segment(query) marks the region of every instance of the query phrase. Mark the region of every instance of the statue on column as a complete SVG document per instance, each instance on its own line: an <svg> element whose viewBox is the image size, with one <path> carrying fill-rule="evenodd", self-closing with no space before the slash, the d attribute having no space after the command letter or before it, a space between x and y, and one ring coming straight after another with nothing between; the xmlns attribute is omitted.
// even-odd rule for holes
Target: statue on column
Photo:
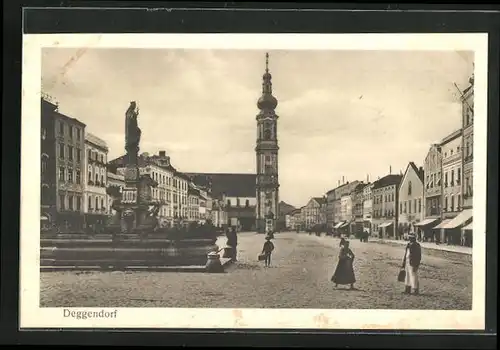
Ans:
<svg viewBox="0 0 500 350"><path fill-rule="evenodd" d="M127 152L128 160L128 164L137 164L137 155L139 151L139 146L141 135L141 131L138 125L137 118L139 114L139 110L135 101L131 101L129 107L126 112L125 125L125 148Z"/></svg>

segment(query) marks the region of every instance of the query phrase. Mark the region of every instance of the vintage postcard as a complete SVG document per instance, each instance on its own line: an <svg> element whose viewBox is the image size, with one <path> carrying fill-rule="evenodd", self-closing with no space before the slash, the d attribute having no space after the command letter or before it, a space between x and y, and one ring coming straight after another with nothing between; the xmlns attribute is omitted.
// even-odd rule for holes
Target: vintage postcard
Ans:
<svg viewBox="0 0 500 350"><path fill-rule="evenodd" d="M487 34L97 34L25 35L23 51L20 327L24 328L191 328L468 330L484 328L485 288L487 85Z"/></svg>

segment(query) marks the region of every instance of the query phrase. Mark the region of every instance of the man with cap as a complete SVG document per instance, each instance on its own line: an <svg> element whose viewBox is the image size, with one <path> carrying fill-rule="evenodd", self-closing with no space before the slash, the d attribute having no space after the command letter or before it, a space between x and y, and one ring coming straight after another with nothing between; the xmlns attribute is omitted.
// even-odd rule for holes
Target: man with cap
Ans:
<svg viewBox="0 0 500 350"><path fill-rule="evenodd" d="M405 278L405 289L404 293L408 294L412 293L416 295L419 293L418 269L421 262L421 248L420 244L416 240L416 235L413 233L409 233L409 243L407 244L403 261L403 267L406 273Z"/></svg>

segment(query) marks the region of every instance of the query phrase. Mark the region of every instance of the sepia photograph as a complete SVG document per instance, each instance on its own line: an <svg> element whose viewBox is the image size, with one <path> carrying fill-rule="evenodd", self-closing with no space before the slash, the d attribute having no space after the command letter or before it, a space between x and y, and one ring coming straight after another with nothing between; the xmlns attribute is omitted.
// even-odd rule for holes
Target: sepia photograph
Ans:
<svg viewBox="0 0 500 350"><path fill-rule="evenodd" d="M21 323L40 326L195 327L477 329L484 327L485 252L487 36L482 34L250 35L70 35L25 35L23 82L23 120L21 246Z"/></svg>

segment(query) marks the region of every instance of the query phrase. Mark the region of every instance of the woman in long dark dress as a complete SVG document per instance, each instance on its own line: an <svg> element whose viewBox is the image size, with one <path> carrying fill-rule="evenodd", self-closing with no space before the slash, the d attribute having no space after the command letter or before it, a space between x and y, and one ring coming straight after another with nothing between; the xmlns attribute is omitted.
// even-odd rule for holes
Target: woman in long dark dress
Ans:
<svg viewBox="0 0 500 350"><path fill-rule="evenodd" d="M336 288L339 285L350 285L350 289L354 289L354 284L356 281L353 268L353 262L355 257L352 251L349 247L349 242L346 240L340 250L339 257L339 261L335 270L334 274L330 280L334 283Z"/></svg>

